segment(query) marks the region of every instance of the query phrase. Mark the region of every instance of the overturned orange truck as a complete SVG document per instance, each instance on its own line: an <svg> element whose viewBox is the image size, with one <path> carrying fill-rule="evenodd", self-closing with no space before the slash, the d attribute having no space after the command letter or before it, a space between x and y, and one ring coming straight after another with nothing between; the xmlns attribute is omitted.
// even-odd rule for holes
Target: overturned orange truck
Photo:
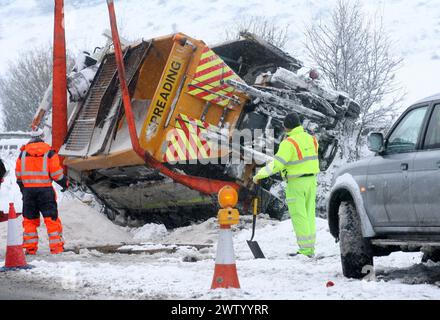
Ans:
<svg viewBox="0 0 440 320"><path fill-rule="evenodd" d="M336 132L345 118L355 119L359 113L359 106L344 93L329 90L305 73L298 72L303 66L300 61L252 34L245 33L238 39L210 47L200 40L178 33L135 43L122 43L126 80L130 96L137 138L144 155L136 151L130 138L130 130L122 100L115 56L110 36L107 45L91 54L85 53L68 77L67 86L69 95L68 112L68 131L60 151L71 180L93 192L105 206L107 215L121 224L129 224L139 221L161 222L171 227L185 224L190 221L214 215L217 211L216 193L225 183L239 190L241 200L245 200L252 187L252 177L258 164L252 161L238 163L230 160L232 152L242 160L246 151L253 152L253 147L262 141L270 141L276 148L283 138L282 119L288 112L295 111L301 115L305 128L318 136L320 143L320 157L322 169L326 169L334 158L337 148ZM285 210L281 197L273 192L274 186L282 182L276 177L263 185L267 212L274 216L280 216ZM233 135L243 129L258 130L264 133L250 142L240 142L236 149L230 147ZM50 114L46 118L47 130L50 126Z"/></svg>

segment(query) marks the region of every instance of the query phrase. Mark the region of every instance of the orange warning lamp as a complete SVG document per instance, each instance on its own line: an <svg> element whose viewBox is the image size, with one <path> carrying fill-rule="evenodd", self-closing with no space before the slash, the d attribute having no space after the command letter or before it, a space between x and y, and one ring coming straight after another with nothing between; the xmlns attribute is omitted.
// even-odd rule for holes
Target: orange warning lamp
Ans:
<svg viewBox="0 0 440 320"><path fill-rule="evenodd" d="M224 208L231 208L235 207L238 201L238 195L236 190L230 186L225 186L219 191L218 196L218 201L221 207Z"/></svg>
<svg viewBox="0 0 440 320"><path fill-rule="evenodd" d="M217 216L219 224L224 227L234 225L239 223L239 214L238 210L234 208L238 202L238 195L236 190L230 186L225 186L219 191L218 195L218 199L219 203L222 208L218 212L218 216Z"/></svg>

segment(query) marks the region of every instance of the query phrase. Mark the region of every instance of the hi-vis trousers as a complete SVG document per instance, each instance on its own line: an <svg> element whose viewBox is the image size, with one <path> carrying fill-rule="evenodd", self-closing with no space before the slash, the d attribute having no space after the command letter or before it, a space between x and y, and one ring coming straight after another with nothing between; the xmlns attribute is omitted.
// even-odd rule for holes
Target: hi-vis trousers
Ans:
<svg viewBox="0 0 440 320"><path fill-rule="evenodd" d="M316 200L317 180L316 176L308 176L288 180L286 192L286 200L299 247L298 253L306 255L314 254L315 243L316 239L316 227L315 216Z"/></svg>

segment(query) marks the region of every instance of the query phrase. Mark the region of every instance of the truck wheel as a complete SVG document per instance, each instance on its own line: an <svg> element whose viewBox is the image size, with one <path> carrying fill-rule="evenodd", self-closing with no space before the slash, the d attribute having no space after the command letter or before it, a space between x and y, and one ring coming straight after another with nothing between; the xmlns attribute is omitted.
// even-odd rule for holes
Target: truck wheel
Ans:
<svg viewBox="0 0 440 320"><path fill-rule="evenodd" d="M340 246L342 267L344 276L350 278L360 279L367 275L366 270L363 270L365 266L373 266L373 255L371 245L367 239L363 238L361 228L360 219L355 206L351 200L347 202L342 202L339 208L339 230Z"/></svg>

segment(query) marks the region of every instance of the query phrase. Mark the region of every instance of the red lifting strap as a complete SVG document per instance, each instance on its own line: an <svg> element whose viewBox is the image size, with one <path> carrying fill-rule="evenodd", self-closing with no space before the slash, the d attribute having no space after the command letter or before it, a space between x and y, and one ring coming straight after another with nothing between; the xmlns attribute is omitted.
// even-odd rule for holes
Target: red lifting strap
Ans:
<svg viewBox="0 0 440 320"><path fill-rule="evenodd" d="M128 125L130 137L133 149L150 166L157 169L163 174L169 177L175 181L195 190L199 191L205 194L213 194L218 193L221 188L228 185L238 191L240 187L237 183L182 174L172 170L154 158L140 146L131 104L131 100L127 84L125 78L125 66L123 60L122 51L117 26L114 4L113 0L107 0L108 5L109 15L115 54L118 70L118 74L122 95L124 108L126 116L126 120Z"/></svg>
<svg viewBox="0 0 440 320"><path fill-rule="evenodd" d="M293 144L297 152L298 158L300 160L304 159L303 158L303 156L300 148L297 142L293 139L289 137L288 139L287 137L287 141L288 141Z"/></svg>

